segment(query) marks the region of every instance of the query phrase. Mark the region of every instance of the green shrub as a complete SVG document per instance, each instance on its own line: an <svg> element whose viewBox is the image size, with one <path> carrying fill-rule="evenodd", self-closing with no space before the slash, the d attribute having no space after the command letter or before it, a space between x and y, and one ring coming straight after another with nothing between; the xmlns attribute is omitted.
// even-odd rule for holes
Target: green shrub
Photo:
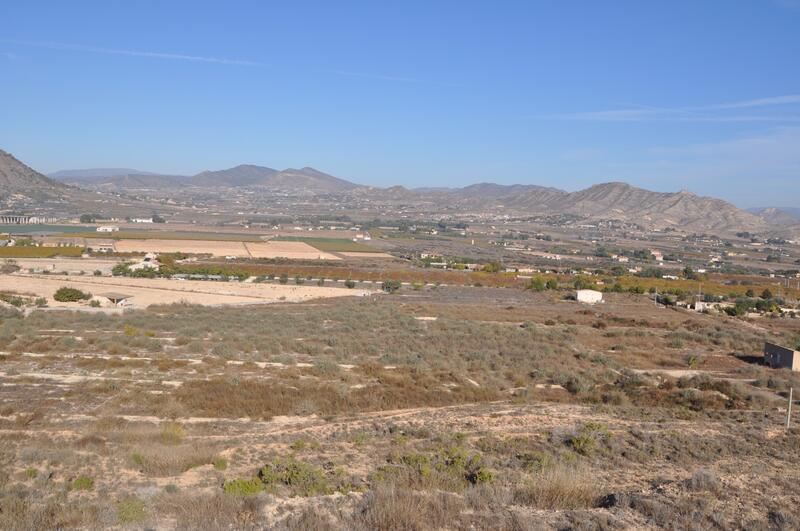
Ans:
<svg viewBox="0 0 800 531"><path fill-rule="evenodd" d="M387 280L382 283L382 290L388 293L393 293L397 291L401 288L401 282L396 280Z"/></svg>
<svg viewBox="0 0 800 531"><path fill-rule="evenodd" d="M38 475L38 470L34 468L28 468L25 470L25 474L28 479L35 479Z"/></svg>
<svg viewBox="0 0 800 531"><path fill-rule="evenodd" d="M318 467L299 461L291 457L285 458L276 458L262 468L258 475L265 486L273 486L281 484L289 487L294 494L301 496L310 496L331 494L334 490L328 481L322 469Z"/></svg>
<svg viewBox="0 0 800 531"><path fill-rule="evenodd" d="M70 486L70 490L92 490L94 486L94 482L93 479L87 476L79 476L71 482Z"/></svg>
<svg viewBox="0 0 800 531"><path fill-rule="evenodd" d="M356 284L354 283L356 282L351 279L347 279L344 283L345 287L349 289L353 289L354 288Z"/></svg>
<svg viewBox="0 0 800 531"><path fill-rule="evenodd" d="M599 443L602 440L610 437L610 433L605 425L599 423L589 422L582 427L578 434L574 435L568 439L568 444L573 450L579 454L586 456L590 455L598 449Z"/></svg>
<svg viewBox="0 0 800 531"><path fill-rule="evenodd" d="M164 444L168 444L175 445L180 443L185 438L185 433L181 425L175 422L169 422L164 424L161 431L161 439Z"/></svg>
<svg viewBox="0 0 800 531"><path fill-rule="evenodd" d="M125 524L141 522L146 519L147 515L144 502L136 497L132 497L120 501L117 505L117 518L120 523Z"/></svg>
<svg viewBox="0 0 800 531"><path fill-rule="evenodd" d="M54 299L59 302L76 302L91 299L91 294L83 292L80 290L73 288L65 287L61 287L54 293Z"/></svg>
<svg viewBox="0 0 800 531"><path fill-rule="evenodd" d="M216 470L220 470L221 471L227 469L228 463L228 461L224 458L218 458L213 461L213 465Z"/></svg>
<svg viewBox="0 0 800 531"><path fill-rule="evenodd" d="M250 479L237 479L225 481L223 485L223 490L225 494L236 496L251 496L263 491L264 487L262 481L257 478Z"/></svg>

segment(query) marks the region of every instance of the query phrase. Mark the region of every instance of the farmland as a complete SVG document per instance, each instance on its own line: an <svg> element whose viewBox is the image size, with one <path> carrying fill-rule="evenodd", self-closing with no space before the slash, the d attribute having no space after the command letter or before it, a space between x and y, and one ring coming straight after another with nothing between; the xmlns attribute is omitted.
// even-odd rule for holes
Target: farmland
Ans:
<svg viewBox="0 0 800 531"><path fill-rule="evenodd" d="M368 253L375 252L375 248L365 244L357 242L344 238L323 238L301 237L279 236L273 239L276 241L299 242L305 243L321 251L334 252L349 252L353 253L362 252Z"/></svg>
<svg viewBox="0 0 800 531"><path fill-rule="evenodd" d="M116 277L17 274L15 275L0 275L0 291L13 292L47 299L50 307L76 308L75 303L60 303L51 299L56 290L64 286L81 290L86 293L101 295L106 292L121 292L130 297L132 307L143 308L153 305L168 304L224 305L261 304L280 301L294 302L318 298L348 296L368 296L370 291L331 286L295 285L286 286L273 284L185 281L178 282L165 279L148 279Z"/></svg>
<svg viewBox="0 0 800 531"><path fill-rule="evenodd" d="M228 233L218 232L188 231L150 230L120 230L115 232L99 232L95 231L77 232L70 232L61 234L62 237L111 239L118 240L148 240L152 239L161 240L187 240L185 241L200 240L226 242L257 242L263 239L257 234Z"/></svg>
<svg viewBox="0 0 800 531"><path fill-rule="evenodd" d="M43 247L21 246L12 246L10 247L0 247L0 258L50 258L59 256L66 257L80 257L84 250L82 247L73 246L67 247Z"/></svg>

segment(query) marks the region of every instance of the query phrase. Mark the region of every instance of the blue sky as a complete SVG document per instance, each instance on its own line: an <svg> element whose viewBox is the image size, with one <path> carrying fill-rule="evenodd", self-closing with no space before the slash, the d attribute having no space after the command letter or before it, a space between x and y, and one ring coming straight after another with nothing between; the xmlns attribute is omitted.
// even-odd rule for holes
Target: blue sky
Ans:
<svg viewBox="0 0 800 531"><path fill-rule="evenodd" d="M378 185L457 186L483 181L542 184L572 190L616 179L663 192L685 189L730 200L741 206L800 206L800 0L540 1L267 2L53 1L4 2L0 14L0 146L41 171L91 167L129 167L152 171L185 174L250 162L278 168L309 166L361 183Z"/></svg>

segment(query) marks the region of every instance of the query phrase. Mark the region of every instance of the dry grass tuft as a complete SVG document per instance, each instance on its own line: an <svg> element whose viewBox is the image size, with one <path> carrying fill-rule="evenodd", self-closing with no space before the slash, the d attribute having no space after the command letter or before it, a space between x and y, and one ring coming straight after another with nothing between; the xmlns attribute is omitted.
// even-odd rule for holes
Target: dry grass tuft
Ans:
<svg viewBox="0 0 800 531"><path fill-rule="evenodd" d="M204 444L188 444L190 445L166 446L153 446L136 449L132 455L132 460L136 468L148 476L171 476L183 473L192 468L212 463L218 458L216 449L212 446Z"/></svg>
<svg viewBox="0 0 800 531"><path fill-rule="evenodd" d="M463 501L456 496L444 493L420 493L389 484L379 485L365 495L361 506L354 516L353 529L399 529L411 531L434 529L457 528L456 523L464 506Z"/></svg>
<svg viewBox="0 0 800 531"><path fill-rule="evenodd" d="M540 509L557 510L588 508L595 506L600 496L600 490L589 473L582 469L561 464L546 468L534 475L528 483L518 488L513 495L516 503Z"/></svg>
<svg viewBox="0 0 800 531"><path fill-rule="evenodd" d="M260 520L263 525L262 507L265 501L264 497L249 497L245 498L228 496L219 493L212 495L182 494L167 494L159 497L155 503L158 513L162 516L174 518L177 524L177 530L192 530L201 529L209 531L236 529L258 529L262 527L256 525Z"/></svg>

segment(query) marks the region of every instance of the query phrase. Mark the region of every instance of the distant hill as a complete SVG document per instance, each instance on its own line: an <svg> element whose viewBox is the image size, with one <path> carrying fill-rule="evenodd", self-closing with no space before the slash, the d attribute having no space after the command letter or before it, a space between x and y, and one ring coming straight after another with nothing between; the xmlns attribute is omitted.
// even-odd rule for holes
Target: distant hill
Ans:
<svg viewBox="0 0 800 531"><path fill-rule="evenodd" d="M330 175L309 167L305 167L300 169L287 169L268 176L257 184L279 190L298 190L329 193L344 192L356 189L359 185Z"/></svg>
<svg viewBox="0 0 800 531"><path fill-rule="evenodd" d="M800 225L800 208L782 207L767 207L765 208L760 208L748 209L748 211L760 217L768 224L778 226L787 226Z"/></svg>
<svg viewBox="0 0 800 531"><path fill-rule="evenodd" d="M294 193L334 193L345 192L356 189L360 186L309 167L299 169L289 168L282 171L267 167L245 164L228 169L213 171L205 171L192 176L166 175L119 168L111 169L65 170L52 174L61 180L81 186L100 189L136 190L147 189L160 189L167 190L177 187L220 188L267 187L275 191Z"/></svg>
<svg viewBox="0 0 800 531"><path fill-rule="evenodd" d="M0 198L7 199L16 196L37 200L46 199L55 199L61 197L67 189L65 185L57 182L34 170L3 150L0 150Z"/></svg>
<svg viewBox="0 0 800 531"><path fill-rule="evenodd" d="M766 224L758 217L720 199L699 196L685 190L674 193L655 192L631 186L625 183L614 182L596 185L584 190L568 194L556 206L570 213L635 222L647 227L658 228L679 228L695 230L755 230L764 229Z"/></svg>
<svg viewBox="0 0 800 531"><path fill-rule="evenodd" d="M149 172L127 168L91 168L88 169L64 170L55 172L48 175L52 179L64 182L87 180L107 179L113 177L131 175L156 175Z"/></svg>
<svg viewBox="0 0 800 531"><path fill-rule="evenodd" d="M257 185L278 172L278 170L266 167L244 164L229 169L214 171L204 171L192 177L189 182L194 186L213 187L236 187Z"/></svg>
<svg viewBox="0 0 800 531"><path fill-rule="evenodd" d="M537 186L507 186L505 192L496 185L478 185L484 194L467 194L471 198L484 197L480 201L484 204L498 204L511 211L545 215L568 214L582 216L588 219L616 220L636 223L649 228L679 228L691 230L756 230L765 228L765 222L757 216L739 209L731 204L719 199L704 197L685 191L670 193L655 192L618 182L597 184L584 190L572 192ZM461 195L472 186L455 193Z"/></svg>

